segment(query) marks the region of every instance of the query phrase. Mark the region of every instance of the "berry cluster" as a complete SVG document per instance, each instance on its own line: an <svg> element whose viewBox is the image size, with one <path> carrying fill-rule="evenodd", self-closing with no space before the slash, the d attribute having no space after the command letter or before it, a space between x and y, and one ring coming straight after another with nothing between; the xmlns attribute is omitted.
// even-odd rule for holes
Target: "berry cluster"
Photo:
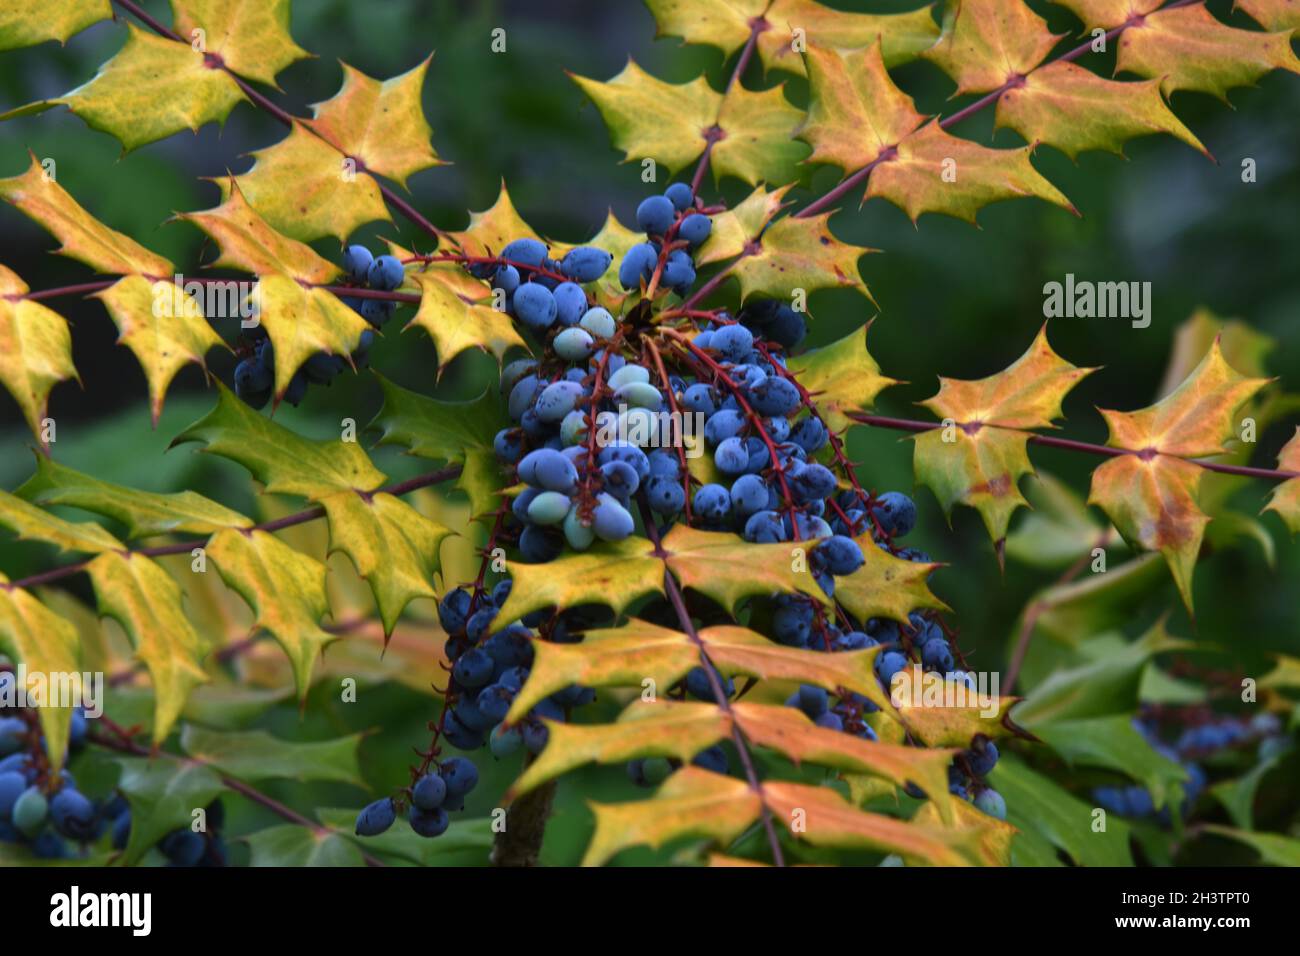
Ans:
<svg viewBox="0 0 1300 956"><path fill-rule="evenodd" d="M449 811L463 810L465 798L478 783L478 770L472 762L462 757L452 757L442 762L436 771L423 773L409 790L409 804L408 821L413 831L422 837L435 838L445 833L450 824ZM368 805L358 815L355 831L359 836L377 836L391 827L402 807L396 800L387 796Z"/></svg>
<svg viewBox="0 0 1300 956"><path fill-rule="evenodd" d="M159 840L157 847L172 867L221 867L227 864L227 852L221 832L224 824L224 806L218 798L206 807L203 830L197 831L187 827L170 831ZM112 819L112 846L118 850L124 850L129 842L132 822L131 812L123 799L119 795L106 805L104 815Z"/></svg>
<svg viewBox="0 0 1300 956"><path fill-rule="evenodd" d="M264 329L259 325L248 331L250 354L239 362L234 372L234 386L237 395L254 408L263 408L273 395L275 381L274 348ZM368 329L362 332L358 347L349 358L324 352L313 354L292 377L283 399L296 407L301 402L310 384L326 385L349 366L365 367L375 334ZM347 285L391 292L401 287L405 274L401 261L390 255L374 256L364 245L351 245L344 251L343 266ZM375 330L381 328L395 312L396 301L344 295L342 301L366 319Z"/></svg>

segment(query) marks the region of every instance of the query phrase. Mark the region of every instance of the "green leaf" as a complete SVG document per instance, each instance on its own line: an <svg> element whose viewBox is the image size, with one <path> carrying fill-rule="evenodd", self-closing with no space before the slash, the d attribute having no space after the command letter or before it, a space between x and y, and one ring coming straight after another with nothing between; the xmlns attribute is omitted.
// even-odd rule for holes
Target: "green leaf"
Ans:
<svg viewBox="0 0 1300 956"><path fill-rule="evenodd" d="M18 275L0 264L0 382L16 401L33 433L45 448L49 445L41 439L43 421L46 416L49 394L54 385L63 380L78 377L71 355L71 337L67 321L40 303L21 298L30 290Z"/></svg>
<svg viewBox="0 0 1300 956"><path fill-rule="evenodd" d="M1300 840L1293 839L1268 833L1250 832L1214 824L1205 824L1202 828L1204 832L1214 833L1250 846L1259 853L1263 862L1275 866L1295 867L1300 865Z"/></svg>
<svg viewBox="0 0 1300 956"><path fill-rule="evenodd" d="M442 542L453 534L451 530L424 516L402 500L386 493L364 496L351 491L344 491L321 499L330 525L330 549L347 554L361 577L368 581L374 594L386 636L390 635L406 605L420 597L433 598L432 576L440 567L439 556Z"/></svg>
<svg viewBox="0 0 1300 956"><path fill-rule="evenodd" d="M87 567L94 589L100 614L114 619L125 631L138 659L148 668L155 690L153 740L157 744L164 740L178 717L191 690L209 679L202 667L202 660L211 648L211 634L206 638L199 635L184 614L182 588L160 565L145 556L108 553L95 558Z"/></svg>
<svg viewBox="0 0 1300 956"><path fill-rule="evenodd" d="M1175 761L1159 753L1134 729L1131 715L1116 715L1089 719L1056 721L1031 726L1032 731L1072 766L1091 766L1114 770L1128 776L1149 791L1157 809L1173 799L1174 792L1181 793L1181 784L1189 778L1186 770Z"/></svg>
<svg viewBox="0 0 1300 956"><path fill-rule="evenodd" d="M867 350L866 342L872 323L868 322L865 326L832 343L790 358L786 365L800 385L811 394L816 404L818 415L831 431L842 432L852 424L847 413L870 411L879 392L899 382L881 374L879 366Z"/></svg>
<svg viewBox="0 0 1300 956"><path fill-rule="evenodd" d="M190 756L235 778L250 782L278 779L287 780L336 782L363 786L356 754L362 735L355 734L317 742L300 742L278 739L263 731L229 732L213 731L186 723L181 732L181 746Z"/></svg>
<svg viewBox="0 0 1300 956"><path fill-rule="evenodd" d="M322 629L318 623L330 611L325 581L326 567L317 560L290 547L269 533L229 529L218 533L206 548L226 584L241 595L255 614L254 629L261 628L270 633L281 646L291 662L299 698L304 699L309 689L313 664L335 637Z"/></svg>
<svg viewBox="0 0 1300 956"><path fill-rule="evenodd" d="M313 106L314 118L304 123L347 156L360 160L362 167L404 185L411 174L442 164L430 143L432 131L423 113L422 92L432 54L408 72L384 81L375 80L345 63L343 85L334 98Z"/></svg>
<svg viewBox="0 0 1300 956"><path fill-rule="evenodd" d="M130 837L124 853L124 863L131 864L137 861L166 834L177 829L190 829L194 821L193 811L206 808L225 788L217 774L210 768L194 762L136 757L116 759L122 770L117 786L127 799L131 812Z"/></svg>
<svg viewBox="0 0 1300 956"><path fill-rule="evenodd" d="M1300 478L1293 478L1271 488L1269 502L1263 510L1276 512L1293 534L1300 533ZM1297 427L1296 432L1278 455L1278 469L1300 474L1300 427Z"/></svg>
<svg viewBox="0 0 1300 956"><path fill-rule="evenodd" d="M310 57L309 53L297 45L290 35L290 0L172 0L175 32L184 38L197 41L195 30L203 30L204 51L220 57L223 64L236 73L275 87L277 74L296 61Z"/></svg>
<svg viewBox="0 0 1300 956"><path fill-rule="evenodd" d="M195 132L210 121L223 122L235 105L247 98L228 72L207 65L203 56L189 45L158 37L128 23L128 40L119 52L103 66L92 80L60 97L42 100L0 116L1 121L65 104L91 127L116 137L128 151L187 129Z"/></svg>
<svg viewBox="0 0 1300 956"><path fill-rule="evenodd" d="M1292 50L1290 32L1265 33L1228 27L1211 15L1201 3L1174 9L1153 12L1121 34L1118 41L1116 72L1129 72L1160 81L1162 90L1167 94L1177 90L1193 90L1212 94L1227 103L1227 91L1238 86L1253 85L1257 79L1277 68L1300 74L1300 61Z"/></svg>
<svg viewBox="0 0 1300 956"><path fill-rule="evenodd" d="M435 840L421 837L407 826L395 825L384 833L373 837L357 838L352 836L357 814L356 809L317 809L316 815L322 822L368 851L409 861L420 866L473 866L486 864L495 841L490 818L468 819L453 819L447 831Z"/></svg>
<svg viewBox="0 0 1300 956"><path fill-rule="evenodd" d="M1266 777L1280 766L1291 754L1282 754L1258 763L1247 772L1239 777L1226 779L1212 785L1209 790L1223 805L1236 825L1245 830L1254 830L1254 804L1259 788Z"/></svg>
<svg viewBox="0 0 1300 956"><path fill-rule="evenodd" d="M0 648L13 664L24 664L29 674L65 675L82 674L80 634L72 623L51 611L25 590L7 587L8 578L0 572ZM39 706L38 713L51 766L61 767L66 750L72 711L70 707Z"/></svg>
<svg viewBox="0 0 1300 956"><path fill-rule="evenodd" d="M1105 831L1096 832L1093 828L1093 807L1078 799L1045 776L1027 767L1014 757L1004 756L989 776L989 782L1005 799L1008 809L1008 821L1022 831L1032 832L1068 854L1077 864L1087 866L1133 866L1129 844L1130 825L1114 814L1107 814Z"/></svg>
<svg viewBox="0 0 1300 956"><path fill-rule="evenodd" d="M17 496L42 507L59 506L73 507L115 519L125 525L128 537L133 539L182 532L205 535L233 527L248 527L253 523L250 519L193 491L164 494L141 491L105 482L56 462L42 455L36 455L36 473L14 492Z"/></svg>
<svg viewBox="0 0 1300 956"><path fill-rule="evenodd" d="M195 441L205 444L204 451L236 462L246 468L271 493L295 494L318 500L342 490L372 491L384 481L385 475L376 469L364 451L354 442L307 439L257 413L224 386L218 385L218 403L213 410L174 439L172 445Z"/></svg>
<svg viewBox="0 0 1300 956"><path fill-rule="evenodd" d="M394 444L404 446L411 454L432 460L462 462L469 449L491 449L496 432L509 424L501 399L494 391L488 389L471 401L444 401L401 387L379 373L374 373L383 393L383 405L368 427L381 429L382 434L377 444Z"/></svg>
<svg viewBox="0 0 1300 956"><path fill-rule="evenodd" d="M223 341L209 325L198 302L176 285L167 282L153 283L138 275L126 276L109 288L94 295L103 302L119 331L118 343L131 349L139 362L148 382L152 420L155 427L161 414L166 393L176 374L189 363L198 364L207 377L206 354L212 347L225 347Z"/></svg>
<svg viewBox="0 0 1300 956"><path fill-rule="evenodd" d="M1164 563L1158 554L1144 554L1102 573L1089 574L1084 578L1064 584L1051 585L1038 593L1031 603L1039 607L1034 626L1054 640L1072 646L1086 637L1127 623L1136 609L1159 593L1158 588L1167 578Z"/></svg>
<svg viewBox="0 0 1300 956"><path fill-rule="evenodd" d="M98 524L91 522L70 522L46 512L7 492L0 491L0 527L8 528L21 540L36 540L52 545L63 551L94 553L121 550L124 546L111 534Z"/></svg>
<svg viewBox="0 0 1300 956"><path fill-rule="evenodd" d="M1039 471L1026 482L1025 495L1031 509L1006 538L1006 554L1014 560L1036 567L1047 568L1063 568L1069 566L1096 547L1105 547L1118 542L1118 536L1095 520L1081 495L1066 483L1048 473Z"/></svg>
<svg viewBox="0 0 1300 956"><path fill-rule="evenodd" d="M0 11L0 51L36 45L49 40L56 40L63 44L73 35L93 24L111 17L113 13L110 0L9 0Z"/></svg>
<svg viewBox="0 0 1300 956"><path fill-rule="evenodd" d="M1020 0L948 0L945 9L941 35L932 47L921 54L946 72L957 84L956 95L987 92L999 88L1010 79L1030 73L1043 61L1059 39L1047 29L1046 22Z"/></svg>
<svg viewBox="0 0 1300 956"><path fill-rule="evenodd" d="M250 867L360 867L366 865L362 852L354 843L342 835L326 831L318 831L291 823L260 830L240 838L249 845L251 856Z"/></svg>

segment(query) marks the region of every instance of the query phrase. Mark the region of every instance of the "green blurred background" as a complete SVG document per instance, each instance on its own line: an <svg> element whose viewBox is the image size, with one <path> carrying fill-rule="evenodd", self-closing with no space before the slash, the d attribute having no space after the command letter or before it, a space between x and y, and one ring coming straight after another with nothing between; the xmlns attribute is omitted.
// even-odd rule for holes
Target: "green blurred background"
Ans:
<svg viewBox="0 0 1300 956"><path fill-rule="evenodd" d="M1049 328L1054 347L1077 365L1106 367L1075 390L1065 405L1070 437L1104 442L1105 431L1092 406L1132 409L1155 399L1177 327L1199 306L1242 319L1277 342L1267 369L1300 392L1300 167L1299 78L1273 73L1257 87L1233 91L1231 109L1200 94L1176 93L1173 108L1218 159L1217 164L1169 137L1130 142L1127 159L1091 152L1075 163L1045 147L1034 162L1077 206L1082 218L1033 200L999 204L980 214L981 228L929 215L915 226L894 206L876 199L858 211L853 196L832 223L840 238L881 251L860 262L879 309L847 291L814 294L812 345L831 341L878 313L868 344L887 374L911 384L885 392L880 412L926 418L912 403L933 394L936 374L975 379L1003 368L1024 351L1042 322L1042 286L1071 272L1083 280L1152 282L1153 322L1144 330L1117 319L1058 319ZM610 206L625 223L645 193L637 164L621 164L598 114L565 71L608 80L631 58L659 77L682 83L705 71L719 87L729 72L717 51L656 39L653 19L640 2L420 2L416 0L297 0L293 7L293 36L319 57L284 71L278 102L297 112L337 91L340 58L379 78L402 73L436 50L423 100L440 156L452 164L416 175L410 183L416 206L441 227L462 228L469 210L490 206L504 177L520 212L541 233L574 242L595 233ZM218 189L203 179L248 169L247 153L280 140L282 128L245 104L220 129L212 126L122 155L118 143L62 110L0 124L0 176L18 175L28 164L27 150L57 160L59 181L96 215L193 272L215 254L195 228L165 221L175 212L216 205ZM49 406L59 426L55 458L108 479L154 490L200 489L236 506L252 506L243 472L179 449L164 454L169 438L209 408L214 395L193 366L179 376L157 431L150 428L142 374L97 302L62 299L53 304L74 324L74 358L85 386L58 385ZM1300 653L1300 550L1274 515L1262 519L1278 544L1276 569L1255 544L1215 550L1197 568L1195 625L1163 584L1131 622L1134 634L1168 608L1173 632L1230 649L1231 662L1248 674L1261 674L1269 651ZM922 490L915 545L952 564L934 577L978 669L1003 668L1020 609L1058 573L1010 563L1004 576L975 513L959 509L949 528L929 491ZM332 733L339 727L385 726L365 747L367 776L378 789L392 787L430 709L427 699L395 687L381 705L344 717L325 699L300 719L292 708L274 719L297 737ZM87 79L124 41L121 24L92 27L62 49L51 43L0 57L0 110L64 92ZM281 407L276 419L308 435L332 434L343 415L367 422L379 408L379 387L364 373L312 390L301 408ZM13 210L0 219L0 258L37 289L85 280L84 267L52 255L50 237ZM912 490L910 446L895 433L857 429L849 446L870 488ZM396 334L396 322L372 353L372 363L404 386L434 391L435 353L423 333ZM625 793L623 786L583 774L566 783L547 858L572 860L586 826L580 791ZM8 395L0 397L0 487L14 488L31 472L30 437ZM926 62L897 69L896 78L926 112L950 112L951 81ZM492 362L472 355L457 361L436 388L439 396L469 396L493 377ZM1085 494L1091 458L1035 449L1034 462ZM42 568L50 555L0 542L0 567L12 578ZM993 134L991 109L953 130L984 143L1019 145L1010 131ZM1262 434L1252 463L1268 466L1296 424L1294 417ZM363 242L391 236L427 250L427 239L400 221L364 229ZM744 79L751 88L786 80L790 98L802 105L807 86L783 74L763 77L756 60ZM1234 493L1239 508L1253 515L1265 501L1266 485L1253 482ZM805 200L835 184L834 170L811 170L797 196ZM375 459L395 479L421 467L386 448ZM749 189L735 180L706 185L706 195L735 204ZM1077 31L1077 22L1060 8L1035 4L1057 32ZM916 5L876 0L832 5L877 13ZM490 30L507 29L507 53L489 52ZM229 382L233 359L213 354L212 371ZM1258 182L1242 183L1240 165L1247 156L1257 162ZM166 3L144 4L166 21Z"/></svg>

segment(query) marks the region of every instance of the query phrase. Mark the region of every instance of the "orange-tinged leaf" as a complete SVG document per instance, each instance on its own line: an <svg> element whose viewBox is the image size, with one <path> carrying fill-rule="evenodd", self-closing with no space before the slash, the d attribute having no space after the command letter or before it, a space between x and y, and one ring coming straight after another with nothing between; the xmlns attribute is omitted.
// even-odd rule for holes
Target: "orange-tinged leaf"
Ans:
<svg viewBox="0 0 1300 956"><path fill-rule="evenodd" d="M819 416L827 427L836 432L841 432L853 424L847 413L869 411L878 393L898 382L882 375L879 366L866 348L866 337L872 327L870 322L833 343L789 357L786 365L802 387L812 394Z"/></svg>
<svg viewBox="0 0 1300 956"><path fill-rule="evenodd" d="M1143 15L1161 6L1164 0L1052 0L1052 2L1069 9L1089 28L1101 27L1108 30L1126 23L1131 17Z"/></svg>
<svg viewBox="0 0 1300 956"><path fill-rule="evenodd" d="M590 803L595 819L595 830L582 862L584 866L601 865L619 852L633 846L645 844L657 849L670 841L689 836L710 839L720 844L730 843L759 817L761 806L759 796L742 780L719 775L696 767L686 767L670 776L653 797L647 800L620 804Z"/></svg>
<svg viewBox="0 0 1300 956"><path fill-rule="evenodd" d="M104 225L85 209L47 173L33 153L28 170L21 175L0 180L0 198L14 206L60 241L59 253L86 264L97 272L122 275L136 273L154 277L170 277L175 270L169 261L145 248L127 236Z"/></svg>
<svg viewBox="0 0 1300 956"><path fill-rule="evenodd" d="M1044 60L1060 38L1048 30L1046 22L1020 0L947 0L941 36L922 56L942 68L957 84L956 94L987 92L1001 87L1008 81L1029 73Z"/></svg>
<svg viewBox="0 0 1300 956"><path fill-rule="evenodd" d="M203 30L203 51L219 56L225 65L240 75L274 86L276 75L291 64L311 55L295 43L290 35L290 0L171 0L174 17L174 31L184 38L197 42L196 30Z"/></svg>
<svg viewBox="0 0 1300 956"><path fill-rule="evenodd" d="M205 355L212 347L224 347L223 341L209 325L199 304L171 280L149 281L138 274L123 278L107 289L94 295L103 301L119 332L118 343L131 349L145 374L148 385L152 421L156 425L162 411L165 395L176 374L189 363L197 364L207 373Z"/></svg>
<svg viewBox="0 0 1300 956"><path fill-rule="evenodd" d="M1269 502L1265 509L1277 512L1293 533L1300 533L1300 476L1289 480L1275 487L1271 492ZM1296 432L1279 454L1278 465L1280 470L1300 474L1300 426Z"/></svg>
<svg viewBox="0 0 1300 956"><path fill-rule="evenodd" d="M975 224L978 210L991 203L1012 198L1037 197L1076 213L1069 200L1035 169L1030 161L1032 145L1016 149L993 149L947 134L935 120L907 136L899 143L896 156L876 166L869 177L865 198L882 197L897 205L915 222L925 212L941 213Z"/></svg>
<svg viewBox="0 0 1300 956"><path fill-rule="evenodd" d="M914 466L917 480L931 488L947 513L959 502L978 509L995 543L1004 539L1014 510L1026 503L1018 487L1019 478L1033 471L1027 453L1028 429L1050 428L1061 413L1061 404L1066 394L1094 369L1076 367L1059 356L1050 346L1044 326L1027 352L1003 372L978 380L941 379L940 392L923 404L948 425L916 436Z"/></svg>
<svg viewBox="0 0 1300 956"><path fill-rule="evenodd" d="M651 594L663 594L663 561L653 556L654 546L644 538L630 537L622 541L599 543L585 552L568 554L548 564L511 563L510 572L513 583L509 597L496 616L503 622L513 621L535 610L552 607L570 607L584 603L596 603L609 606L617 613L639 598Z"/></svg>
<svg viewBox="0 0 1300 956"><path fill-rule="evenodd" d="M0 381L17 403L34 435L40 439L50 391L56 383L77 376L71 353L71 335L66 321L59 315L40 303L22 297L30 290L20 277L0 264Z"/></svg>
<svg viewBox="0 0 1300 956"><path fill-rule="evenodd" d="M500 362L512 347L527 349L527 345L517 332L510 315L490 306L467 301L457 290L463 271L456 267L434 265L427 269L413 272L409 277L420 287L421 299L417 312L406 328L417 326L424 329L433 340L437 351L439 375L456 356L470 349L478 349L491 354Z"/></svg>
<svg viewBox="0 0 1300 956"><path fill-rule="evenodd" d="M929 827L859 810L832 789L780 781L768 781L763 786L764 798L774 817L798 839L820 847L856 848L900 855L910 864L949 866L966 866L974 862L979 846L979 831L962 832Z"/></svg>
<svg viewBox="0 0 1300 956"><path fill-rule="evenodd" d="M233 178L240 190L270 227L294 239L308 241L332 235L342 241L367 222L392 221L376 181L367 173L343 167L347 157L299 124L295 124L285 138L269 147L250 153L256 161L249 171ZM216 180L224 200L230 197L231 179L223 177Z"/></svg>
<svg viewBox="0 0 1300 956"><path fill-rule="evenodd" d="M1300 30L1300 0L1235 0L1234 9L1242 10L1267 30L1271 31Z"/></svg>
<svg viewBox="0 0 1300 956"><path fill-rule="evenodd" d="M422 91L431 55L410 71L385 81L377 80L344 63L344 80L340 91L331 99L313 106L314 119L305 122L346 155L362 161L365 168L405 185L409 176L418 171L442 164L430 143L432 131L423 113Z"/></svg>
<svg viewBox="0 0 1300 956"><path fill-rule="evenodd" d="M667 566L683 587L690 588L708 596L732 612L744 598L775 593L801 593L828 606L830 602L808 569L808 562L797 560L807 548L807 543L752 544L733 534L703 531L678 523L663 540Z"/></svg>
<svg viewBox="0 0 1300 956"><path fill-rule="evenodd" d="M1023 85L1006 91L997 101L996 126L1013 128L1030 143L1045 143L1056 147L1073 159L1085 150L1098 149L1122 155L1124 141L1139 136L1163 132L1174 136L1208 156L1208 151L1167 106L1161 94L1158 78L1142 82L1120 82L1103 78L1070 62L1056 62L1028 74Z"/></svg>
<svg viewBox="0 0 1300 956"><path fill-rule="evenodd" d="M471 212L469 224L465 230L448 234L467 255L497 255L508 242L518 238L541 238L523 219L513 204L504 180L502 180L497 200L489 209L479 212Z"/></svg>
<svg viewBox="0 0 1300 956"><path fill-rule="evenodd" d="M940 564L908 561L890 554L875 543L871 533L867 531L856 539L864 558L864 564L850 575L837 578L835 593L836 600L857 619L864 620L874 617L886 617L906 623L910 612L925 608L947 610L947 606L930 591L927 581L930 575Z"/></svg>
<svg viewBox="0 0 1300 956"><path fill-rule="evenodd" d="M829 229L830 212L803 218L787 216L772 223L755 243L756 251L738 261L731 270L740 282L742 299L755 294L790 300L796 288L809 292L826 288L849 288L871 297L857 267L859 257L874 250L841 242Z"/></svg>
<svg viewBox="0 0 1300 956"><path fill-rule="evenodd" d="M986 692L923 670L915 664L896 675L891 686L891 698L909 731L927 747L969 747L973 737L978 734L993 738L1023 735L1024 731L1011 721L1009 711L1023 698L994 696L991 686Z"/></svg>
<svg viewBox="0 0 1300 956"><path fill-rule="evenodd" d="M1167 94L1177 90L1194 90L1211 94L1225 101L1228 90L1238 86L1253 85L1257 79L1276 68L1300 73L1300 63L1292 49L1289 31L1269 33L1227 27L1208 12L1202 3L1150 14L1120 35L1115 72L1126 71L1161 80L1161 88Z"/></svg>
<svg viewBox="0 0 1300 956"><path fill-rule="evenodd" d="M886 70L879 41L865 48L841 53L834 50L811 47L803 54L811 89L808 116L798 135L812 146L811 162L830 163L850 172L870 164L920 126L926 119L913 108L912 99L895 86Z"/></svg>

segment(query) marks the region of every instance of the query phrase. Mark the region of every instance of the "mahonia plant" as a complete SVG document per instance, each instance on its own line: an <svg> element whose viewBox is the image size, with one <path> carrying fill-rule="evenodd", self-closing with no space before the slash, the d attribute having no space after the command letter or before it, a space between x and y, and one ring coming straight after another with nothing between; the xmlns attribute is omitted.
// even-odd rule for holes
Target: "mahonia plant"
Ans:
<svg viewBox="0 0 1300 956"><path fill-rule="evenodd" d="M1193 574L1211 517L1226 513L1227 482L1272 481L1269 509L1300 531L1300 435L1271 468L1249 466L1240 423L1279 421L1288 409L1244 326L1199 313L1182 331L1174 386L1149 408L1105 411L1106 447L1051 436L1067 393L1089 374L1054 351L1046 326L1004 370L981 380L942 379L923 422L872 414L889 379L868 351L866 329L806 350L809 293L844 288L872 301L857 266L864 249L836 238L831 215L852 194L970 221L989 203L1028 196L1078 212L1031 161L1036 147L1119 153L1130 138L1163 132L1210 156L1168 104L1175 90L1226 94L1275 70L1300 72L1291 37L1300 9L1284 0L1240 0L1259 28L1231 25L1187 0L1063 0L1089 38L1076 46L1021 0L955 0L898 14L849 14L807 0L647 1L662 34L718 48L733 66L727 84L662 82L632 62L609 82L575 75L627 158L674 180L645 194L629 227L614 215L585 243L549 240L527 225L506 190L460 232L433 225L402 196L409 176L442 164L420 104L430 60L384 81L344 64L340 92L300 117L275 104L277 74L308 54L291 38L289 0L172 0L170 25L128 0L12 0L0 14L0 50L64 40L97 21L120 16L126 45L81 87L0 115L1 120L63 106L130 149L218 121L246 103L288 128L244 173L222 179L217 207L177 213L219 251L210 265L251 279L230 303L246 320L227 342L200 303L232 280L175 285L176 265L91 215L32 154L28 171L0 182L0 196L100 278L35 292L0 265L0 377L37 437L36 473L0 500L0 526L75 558L19 581L0 577L0 845L20 858L223 865L222 799L253 799L285 822L246 836L255 862L343 865L392 861L536 863L558 778L594 762L651 791L644 800L597 804L585 862L600 865L631 846L681 844L711 863L871 860L911 865L1132 864L1134 839L1154 861L1212 793L1235 825L1203 824L1278 864L1300 859L1300 842L1253 827L1254 791L1290 749L1300 662L1284 658L1261 682L1255 717L1142 692L1142 676L1195 645L1157 626L1135 642L1115 634L1134 598L1168 580L1190 612ZM224 347L239 357L232 383L215 382L215 407L174 439L242 465L265 493L305 505L260 521L190 490L162 495L112 484L54 461L45 406L53 387L76 376L68 324L47 302L87 293L99 299L143 369L154 423L177 371ZM236 658L255 661L266 684L291 680L301 700L322 675L373 674L436 690L440 703L408 775L362 809L295 811L257 789L274 778L359 784L358 735L305 744L203 720L202 689ZM942 564L904 541L918 519L912 498L874 485L846 453L846 433L859 426L912 432L914 473L948 512L959 503L979 512L999 559L1071 566L1027 608L1004 695L986 688L930 578ZM453 403L377 378L385 399L371 425L379 439L433 463L427 473L393 484L357 442L304 438L261 410L311 400L310 386L368 368L371 343L404 320L431 338L439 374L462 353L480 349L499 360L499 388ZM87 661L114 659L97 618L112 618L133 654L114 684L150 679L146 703L118 716L24 700L25 674L81 674ZM523 761L491 832L461 819L484 753ZM895 82L895 68L922 58L949 76L967 106L926 117ZM1029 484L1031 443L1098 456L1087 500L1046 474ZM1021 698L1010 692L1034 634L1069 635L1076 654ZM67 763L88 746L115 753L122 774L112 791L83 795ZM350 243L358 228L398 213L421 233L424 250ZM954 131L986 108L1027 145L993 149ZM1133 552L1098 585L1076 581L1098 544ZM810 164L841 170L839 184L817 198L796 199ZM733 208L705 196L709 171L753 187ZM750 90L751 72L804 77L807 108L794 105L781 82ZM394 639L400 621L440 654L441 671ZM331 553L346 555L368 594L326 578ZM441 507L423 489L450 482L469 500L468 512ZM460 541L479 545L473 578L442 557ZM598 695L625 705L612 724L581 719ZM395 665L379 667L377 646L335 641L346 633L380 637ZM51 584L88 575L94 607ZM1118 80L1087 67L1110 44ZM1180 673L1181 678L1231 690L1231 675ZM1039 769L1047 751L1088 775ZM340 244L334 262L311 246L322 238ZM1033 498L1037 509L1013 532L1012 517ZM436 623L409 605L436 598ZM1049 556L1035 546L1045 535L1065 543ZM1118 818L1096 834L1096 811Z"/></svg>

